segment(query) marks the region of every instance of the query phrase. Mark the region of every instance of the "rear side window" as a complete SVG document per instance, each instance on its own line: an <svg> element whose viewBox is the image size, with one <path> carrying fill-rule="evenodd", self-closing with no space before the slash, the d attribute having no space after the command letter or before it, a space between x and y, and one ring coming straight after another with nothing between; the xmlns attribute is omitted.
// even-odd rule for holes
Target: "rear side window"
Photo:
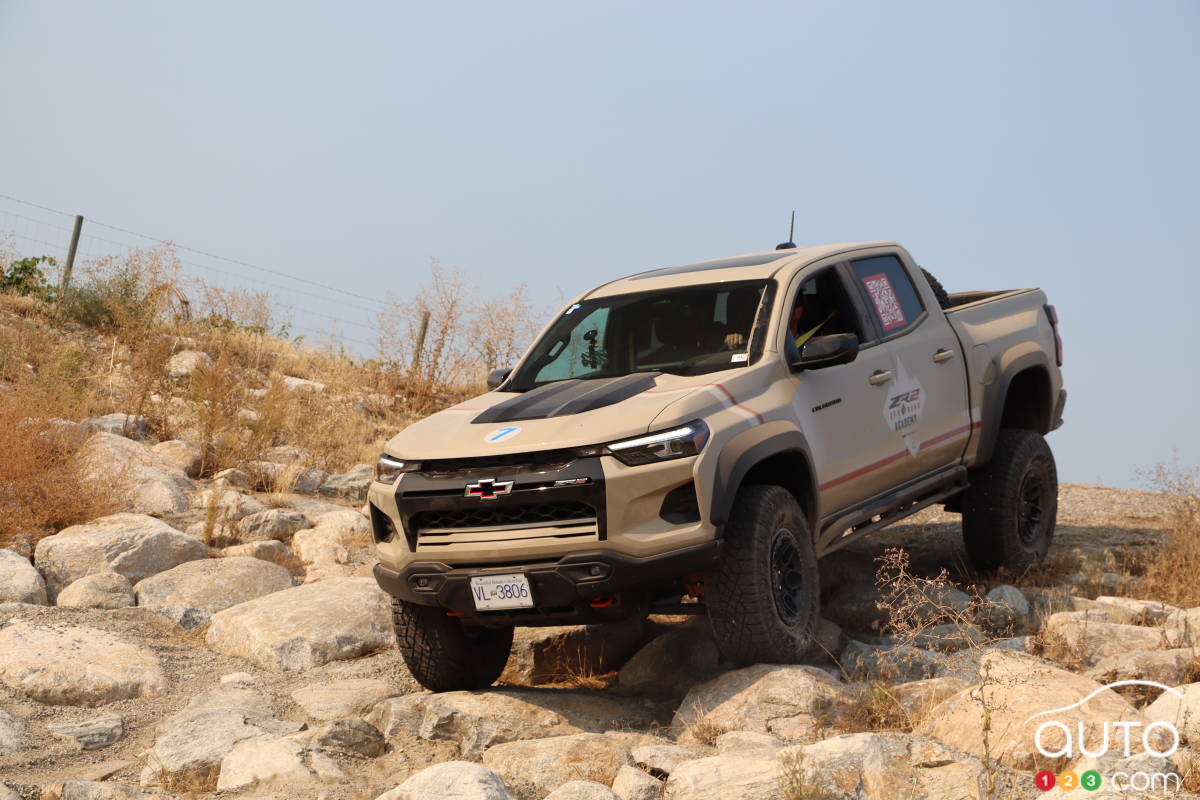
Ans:
<svg viewBox="0 0 1200 800"><path fill-rule="evenodd" d="M852 261L851 266L867 298L869 307L876 317L886 338L912 326L925 310L910 277L899 259L892 255L888 255Z"/></svg>

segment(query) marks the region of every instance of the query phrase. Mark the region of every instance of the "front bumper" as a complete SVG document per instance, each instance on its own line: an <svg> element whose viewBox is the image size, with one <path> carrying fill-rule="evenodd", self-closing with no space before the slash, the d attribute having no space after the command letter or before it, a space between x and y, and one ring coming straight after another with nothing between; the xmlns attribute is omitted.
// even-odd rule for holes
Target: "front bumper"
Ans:
<svg viewBox="0 0 1200 800"><path fill-rule="evenodd" d="M396 572L378 563L373 570L381 589L391 595L416 604L440 607L467 617L530 624L538 620L592 615L592 600L630 593L639 594L654 586L711 568L718 560L721 542L715 540L653 556L640 558L608 550L598 550L572 553L552 562L497 566L452 567L441 562L413 561ZM473 575L523 573L529 578L535 608L509 611L475 612L469 581Z"/></svg>

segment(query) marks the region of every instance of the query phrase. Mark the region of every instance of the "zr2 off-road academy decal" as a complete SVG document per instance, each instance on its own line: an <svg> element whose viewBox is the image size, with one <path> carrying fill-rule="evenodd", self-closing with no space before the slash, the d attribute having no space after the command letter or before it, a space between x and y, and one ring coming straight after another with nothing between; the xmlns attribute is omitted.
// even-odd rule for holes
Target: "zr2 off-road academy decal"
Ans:
<svg viewBox="0 0 1200 800"><path fill-rule="evenodd" d="M925 403L924 389L916 378L908 374L898 360L896 368L898 379L891 384L885 400L883 413L890 427L898 434L912 456L917 454L919 444L916 433Z"/></svg>

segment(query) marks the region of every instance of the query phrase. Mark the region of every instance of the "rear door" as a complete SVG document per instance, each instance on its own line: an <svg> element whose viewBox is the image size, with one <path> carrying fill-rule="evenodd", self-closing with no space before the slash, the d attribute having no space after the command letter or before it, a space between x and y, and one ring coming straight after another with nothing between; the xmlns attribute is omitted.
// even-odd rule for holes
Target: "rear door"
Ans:
<svg viewBox="0 0 1200 800"><path fill-rule="evenodd" d="M893 434L896 452L902 455L891 472L896 484L926 474L960 459L971 432L965 369L958 340L926 282L913 278L917 268L902 253L883 253L850 261L850 270L892 362L891 377L878 411Z"/></svg>

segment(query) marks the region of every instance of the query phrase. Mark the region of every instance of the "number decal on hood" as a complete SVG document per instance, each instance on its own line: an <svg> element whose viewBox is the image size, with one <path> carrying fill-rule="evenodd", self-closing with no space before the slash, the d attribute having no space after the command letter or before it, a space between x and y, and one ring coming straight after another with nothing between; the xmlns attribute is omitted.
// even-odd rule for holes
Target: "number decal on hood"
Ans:
<svg viewBox="0 0 1200 800"><path fill-rule="evenodd" d="M484 440L490 443L497 443L515 436L522 428L515 426L509 426L496 429L485 435Z"/></svg>

